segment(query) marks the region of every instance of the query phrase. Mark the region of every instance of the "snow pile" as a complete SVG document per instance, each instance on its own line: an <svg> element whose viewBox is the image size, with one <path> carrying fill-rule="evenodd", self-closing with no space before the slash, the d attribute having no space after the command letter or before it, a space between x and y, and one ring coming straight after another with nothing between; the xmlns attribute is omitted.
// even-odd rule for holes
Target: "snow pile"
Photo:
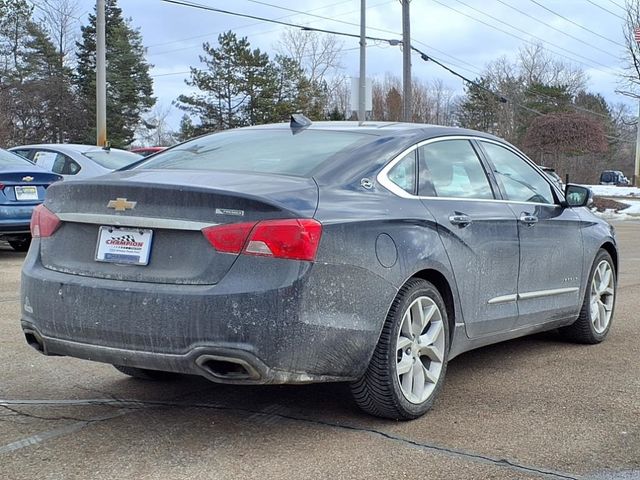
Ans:
<svg viewBox="0 0 640 480"><path fill-rule="evenodd" d="M639 220L640 220L640 201L630 200L625 199L623 203L629 205L629 207L616 211L612 209L608 209L603 212L599 212L595 211L593 213L599 217L609 221Z"/></svg>

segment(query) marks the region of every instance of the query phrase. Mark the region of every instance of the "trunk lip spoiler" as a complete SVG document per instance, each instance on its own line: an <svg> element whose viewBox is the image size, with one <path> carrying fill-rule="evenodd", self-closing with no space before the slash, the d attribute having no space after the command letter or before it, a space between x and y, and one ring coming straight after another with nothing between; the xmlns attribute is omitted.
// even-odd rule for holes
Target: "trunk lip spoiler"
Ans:
<svg viewBox="0 0 640 480"><path fill-rule="evenodd" d="M108 214L78 213L56 213L57 217L64 222L106 225L129 227L152 228L176 230L188 230L199 231L204 228L219 225L219 223L213 222L202 222L186 220L172 219L153 217L127 216Z"/></svg>

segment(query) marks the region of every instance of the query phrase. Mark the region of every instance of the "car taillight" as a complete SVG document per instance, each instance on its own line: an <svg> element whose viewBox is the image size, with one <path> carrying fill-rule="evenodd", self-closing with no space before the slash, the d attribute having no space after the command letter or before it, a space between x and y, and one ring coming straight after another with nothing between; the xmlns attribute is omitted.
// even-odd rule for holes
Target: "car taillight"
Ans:
<svg viewBox="0 0 640 480"><path fill-rule="evenodd" d="M233 253L237 254L241 252L246 242L248 236L255 224L255 222L251 223L238 223L207 227L202 229L202 233L215 249L220 252L227 253Z"/></svg>
<svg viewBox="0 0 640 480"><path fill-rule="evenodd" d="M282 219L280 220L266 220L255 223L241 223L207 227L202 230L203 234L212 245L220 252L261 256L267 256L276 258L314 261L322 233L322 226L318 221L311 219Z"/></svg>
<svg viewBox="0 0 640 480"><path fill-rule="evenodd" d="M40 203L33 211L31 219L30 228L32 237L36 238L40 237L41 238L49 237L57 230L61 223L61 220L52 212Z"/></svg>

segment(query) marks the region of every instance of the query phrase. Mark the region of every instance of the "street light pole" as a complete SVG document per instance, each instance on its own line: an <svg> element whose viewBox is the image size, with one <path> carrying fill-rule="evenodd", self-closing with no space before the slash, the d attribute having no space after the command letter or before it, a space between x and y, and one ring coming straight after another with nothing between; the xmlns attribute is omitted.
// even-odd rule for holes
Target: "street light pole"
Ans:
<svg viewBox="0 0 640 480"><path fill-rule="evenodd" d="M106 107L106 42L105 9L105 0L97 0L96 9L96 119L97 145L103 147L107 146Z"/></svg>
<svg viewBox="0 0 640 480"><path fill-rule="evenodd" d="M632 181L634 186L638 187L640 182L640 99L639 97L638 119L636 128L637 132L636 138L635 159L633 175Z"/></svg>

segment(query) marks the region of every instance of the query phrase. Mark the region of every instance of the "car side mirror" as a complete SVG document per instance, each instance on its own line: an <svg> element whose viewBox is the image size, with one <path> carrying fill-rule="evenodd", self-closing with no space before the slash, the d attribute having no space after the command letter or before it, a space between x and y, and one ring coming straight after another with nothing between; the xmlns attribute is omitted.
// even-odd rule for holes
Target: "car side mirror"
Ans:
<svg viewBox="0 0 640 480"><path fill-rule="evenodd" d="M567 184L565 188L565 192L566 206L571 208L578 207L582 207L590 205L593 201L593 192L589 188L582 186L574 184Z"/></svg>

